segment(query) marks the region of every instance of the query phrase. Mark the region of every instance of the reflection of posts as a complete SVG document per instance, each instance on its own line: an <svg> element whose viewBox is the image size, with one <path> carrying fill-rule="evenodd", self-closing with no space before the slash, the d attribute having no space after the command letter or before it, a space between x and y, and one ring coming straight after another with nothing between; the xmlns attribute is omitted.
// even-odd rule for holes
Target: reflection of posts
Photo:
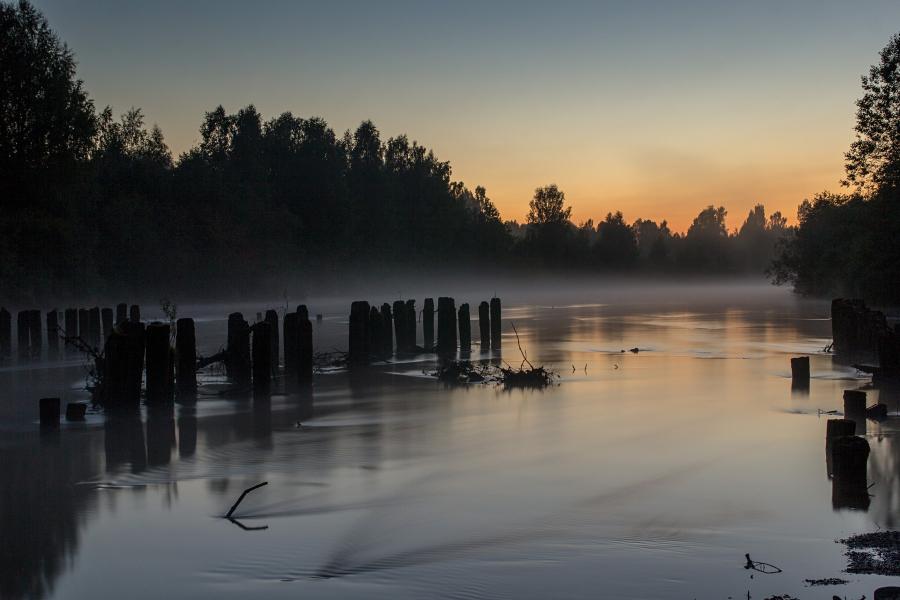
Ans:
<svg viewBox="0 0 900 600"><path fill-rule="evenodd" d="M197 420L195 407L191 406L182 406L179 410L177 421L178 437L178 452L180 458L188 458L193 456L196 452L197 432Z"/></svg>
<svg viewBox="0 0 900 600"><path fill-rule="evenodd" d="M867 510L870 503L867 486L867 463L870 450L869 444L864 438L856 436L842 436L834 439L832 443L832 465L833 469L832 490L832 503L835 510L844 508L862 510Z"/></svg>
<svg viewBox="0 0 900 600"><path fill-rule="evenodd" d="M856 425L854 421L846 419L828 419L826 427L826 466L828 479L832 479L833 474L832 445L835 439L846 436L851 436L855 435Z"/></svg>
<svg viewBox="0 0 900 600"><path fill-rule="evenodd" d="M147 414L147 457L149 466L157 466L169 464L172 451L176 445L174 410L172 405L165 406L149 407Z"/></svg>
<svg viewBox="0 0 900 600"><path fill-rule="evenodd" d="M130 464L132 473L138 473L144 470L147 464L144 430L140 418L139 410L107 412L104 428L105 436L105 448L106 470L111 473L124 464Z"/></svg>

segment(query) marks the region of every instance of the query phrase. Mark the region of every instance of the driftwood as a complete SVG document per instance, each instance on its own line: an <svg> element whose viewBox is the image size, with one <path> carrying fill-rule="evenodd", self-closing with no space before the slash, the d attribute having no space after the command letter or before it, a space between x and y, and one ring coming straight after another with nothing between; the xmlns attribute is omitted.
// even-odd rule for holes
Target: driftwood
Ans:
<svg viewBox="0 0 900 600"><path fill-rule="evenodd" d="M237 500L232 506L228 512L224 517L231 520L232 515L246 496L249 493L261 487L268 485L267 481L258 484L244 490L240 496ZM267 344L270 340L266 340Z"/></svg>

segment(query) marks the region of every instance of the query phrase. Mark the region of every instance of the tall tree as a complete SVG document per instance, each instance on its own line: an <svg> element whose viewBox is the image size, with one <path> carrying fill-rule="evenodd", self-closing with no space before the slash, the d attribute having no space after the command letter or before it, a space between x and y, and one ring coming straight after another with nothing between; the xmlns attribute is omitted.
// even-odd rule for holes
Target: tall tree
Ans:
<svg viewBox="0 0 900 600"><path fill-rule="evenodd" d="M843 183L848 186L854 186L858 191L870 193L882 187L895 188L900 186L900 34L894 34L880 53L880 63L871 66L868 74L861 77L863 96L857 100L856 123L855 127L856 137L845 157L846 179Z"/></svg>

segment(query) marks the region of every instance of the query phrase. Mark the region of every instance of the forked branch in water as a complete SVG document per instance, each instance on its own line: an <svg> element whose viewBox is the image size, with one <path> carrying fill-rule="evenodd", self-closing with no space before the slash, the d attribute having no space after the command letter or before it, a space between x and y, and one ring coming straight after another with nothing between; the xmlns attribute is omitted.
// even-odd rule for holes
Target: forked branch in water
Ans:
<svg viewBox="0 0 900 600"><path fill-rule="evenodd" d="M267 485L269 483L266 481L246 489L243 492L225 516L226 519L231 519L232 515L237 508L249 492L251 492L259 488Z"/></svg>

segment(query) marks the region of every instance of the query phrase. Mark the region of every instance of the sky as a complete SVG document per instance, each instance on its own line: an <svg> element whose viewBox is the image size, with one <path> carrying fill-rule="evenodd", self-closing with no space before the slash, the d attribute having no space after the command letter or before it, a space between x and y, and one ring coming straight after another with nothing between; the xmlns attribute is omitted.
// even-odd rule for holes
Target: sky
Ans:
<svg viewBox="0 0 900 600"><path fill-rule="evenodd" d="M203 114L220 104L232 113L252 102L266 119L288 110L301 117L322 116L339 134L371 118L385 138L404 133L452 164L454 178L472 188L483 185L505 219L524 220L534 188L554 182L565 192L576 222L621 210L627 219L667 219L675 231L684 230L702 208L712 203L729 209L728 227L738 227L752 206L760 202L795 221L797 204L823 190L840 191L844 153L851 142L859 80L900 25L900 1L857 1L656 2L637 0L617 2L434 2L427 0L403 2L172 0L32 0L79 59L79 75L98 107L110 105L117 113L140 106L150 123L159 124L176 156L197 142Z"/></svg>

